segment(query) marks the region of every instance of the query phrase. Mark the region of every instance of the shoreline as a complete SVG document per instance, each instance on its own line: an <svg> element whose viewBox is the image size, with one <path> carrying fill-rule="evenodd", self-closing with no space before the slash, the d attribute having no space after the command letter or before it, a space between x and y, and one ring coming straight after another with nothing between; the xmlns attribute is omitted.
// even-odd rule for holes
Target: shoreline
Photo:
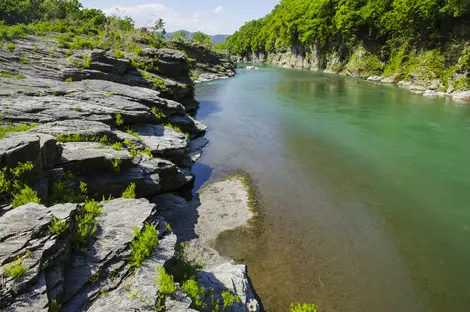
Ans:
<svg viewBox="0 0 470 312"><path fill-rule="evenodd" d="M466 90L457 92L437 91L439 89L439 85L434 81L430 83L422 85L423 81L418 81L415 83L403 80L395 81L396 75L393 75L386 77L379 75L356 75L348 70L344 70L336 72L327 68L323 70L310 66L307 66L307 60L299 56L289 55L288 53L280 54L276 54L277 58L268 56L263 61L261 58L253 56L237 57L237 64L240 63L266 65L270 65L282 68L286 68L300 70L313 71L321 73L325 73L362 79L369 82L395 86L401 88L406 89L416 94L424 95L423 97L433 98L442 97L449 98L454 102L470 104L470 90ZM271 62L267 61L271 58ZM283 57L288 59L283 59Z"/></svg>

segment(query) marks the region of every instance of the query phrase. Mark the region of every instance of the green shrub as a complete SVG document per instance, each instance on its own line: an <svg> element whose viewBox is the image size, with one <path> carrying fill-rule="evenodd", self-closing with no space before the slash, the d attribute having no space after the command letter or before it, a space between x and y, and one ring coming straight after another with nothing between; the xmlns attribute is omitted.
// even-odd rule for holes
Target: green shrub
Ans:
<svg viewBox="0 0 470 312"><path fill-rule="evenodd" d="M29 63L29 61L27 57L26 57L22 59L20 59L19 63L24 65Z"/></svg>
<svg viewBox="0 0 470 312"><path fill-rule="evenodd" d="M239 297L237 294L233 294L230 291L226 290L227 291L223 291L221 295L222 295L223 300L224 310L222 311L225 311L235 303L239 303L241 302Z"/></svg>
<svg viewBox="0 0 470 312"><path fill-rule="evenodd" d="M73 52L69 50L67 50L66 52L65 50L65 55L69 57L72 56Z"/></svg>
<svg viewBox="0 0 470 312"><path fill-rule="evenodd" d="M77 210L73 219L75 225L73 229L72 238L72 246L74 250L85 252L90 238L93 236L96 231L98 223L96 219L99 216L103 213L100 206L98 202L93 200L85 202L83 206L78 209Z"/></svg>
<svg viewBox="0 0 470 312"><path fill-rule="evenodd" d="M22 80L26 77L22 74L20 73L18 74L14 77L18 80Z"/></svg>
<svg viewBox="0 0 470 312"><path fill-rule="evenodd" d="M155 116L156 118L161 119L165 119L167 116L161 111L156 107L154 107L156 106L152 107L152 112Z"/></svg>
<svg viewBox="0 0 470 312"><path fill-rule="evenodd" d="M58 181L52 185L49 191L49 195L48 200L50 206L57 204L64 203L78 203L82 202L86 199L87 195L87 184L84 182L80 182L78 190L75 183L66 182L73 179L73 174L71 178L68 178L66 175L63 179L66 183L63 181Z"/></svg>
<svg viewBox="0 0 470 312"><path fill-rule="evenodd" d="M66 221L62 221L54 216L53 216L50 223L48 229L49 227L50 232L56 235L59 235L66 231L66 230L68 227L68 225Z"/></svg>
<svg viewBox="0 0 470 312"><path fill-rule="evenodd" d="M56 299L53 299L50 304L49 311L50 312L60 312L61 306L62 305L58 303Z"/></svg>
<svg viewBox="0 0 470 312"><path fill-rule="evenodd" d="M7 71L2 71L1 73L1 77L4 78L13 78L14 76L15 75Z"/></svg>
<svg viewBox="0 0 470 312"><path fill-rule="evenodd" d="M123 125L124 123L124 121L121 114L119 113L117 113L114 117L114 121L116 126L119 127Z"/></svg>
<svg viewBox="0 0 470 312"><path fill-rule="evenodd" d="M117 142L113 144L112 147L113 149L118 151L122 150L122 144L121 142Z"/></svg>
<svg viewBox="0 0 470 312"><path fill-rule="evenodd" d="M129 260L132 268L140 267L143 262L150 257L152 253L157 245L159 241L158 237L158 233L154 225L146 223L141 231L138 227L134 227L134 238L130 245L131 249L131 255Z"/></svg>
<svg viewBox="0 0 470 312"><path fill-rule="evenodd" d="M135 183L131 183L122 194L121 198L131 199L135 199L136 197L135 191L136 187L136 185Z"/></svg>
<svg viewBox="0 0 470 312"><path fill-rule="evenodd" d="M9 43L5 45L4 48L6 51L10 51L10 52L14 50L15 50L16 46L14 43Z"/></svg>
<svg viewBox="0 0 470 312"><path fill-rule="evenodd" d="M16 208L29 203L40 203L40 200L37 194L38 193L29 187L29 186L25 185L25 186L18 191L18 192L13 195L13 199L11 204L13 208Z"/></svg>
<svg viewBox="0 0 470 312"><path fill-rule="evenodd" d="M92 63L92 59L87 55L83 55L82 57L84 61L83 65L82 63L83 68L87 69L91 68Z"/></svg>
<svg viewBox="0 0 470 312"><path fill-rule="evenodd" d="M15 280L19 279L25 275L29 270L30 269L23 266L23 262L24 260L19 258L12 263L4 266L3 269L5 276L12 278Z"/></svg>
<svg viewBox="0 0 470 312"><path fill-rule="evenodd" d="M196 280L192 279L191 279L184 282L183 283L181 287L182 290L192 301L191 307L200 311L202 311L206 306L206 304L204 300L205 296L205 289L202 285L200 288Z"/></svg>
<svg viewBox="0 0 470 312"><path fill-rule="evenodd" d="M117 159L111 160L112 171L116 173L120 172L120 166L122 162L123 161L119 158L115 158Z"/></svg>
<svg viewBox="0 0 470 312"><path fill-rule="evenodd" d="M159 276L157 280L157 284L159 285L159 290L158 290L160 295L167 296L172 295L176 290L176 285L174 284L174 280L173 276L168 274L163 266L158 269L159 271Z"/></svg>
<svg viewBox="0 0 470 312"><path fill-rule="evenodd" d="M66 78L65 81L66 82L73 82L73 81L72 77L68 77L70 78Z"/></svg>
<svg viewBox="0 0 470 312"><path fill-rule="evenodd" d="M114 54L117 59L121 59L125 57L125 53L119 50L115 50Z"/></svg>
<svg viewBox="0 0 470 312"><path fill-rule="evenodd" d="M304 305L298 304L291 304L291 312L315 312L317 311L314 304L302 304Z"/></svg>

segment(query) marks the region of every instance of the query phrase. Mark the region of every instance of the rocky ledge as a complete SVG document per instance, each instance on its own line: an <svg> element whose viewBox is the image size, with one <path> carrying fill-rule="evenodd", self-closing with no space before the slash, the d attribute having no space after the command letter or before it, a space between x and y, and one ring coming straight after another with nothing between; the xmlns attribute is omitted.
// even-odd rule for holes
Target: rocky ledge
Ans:
<svg viewBox="0 0 470 312"><path fill-rule="evenodd" d="M199 105L194 99L194 84L191 78L191 54L201 74L211 64L220 66L215 74L218 78L234 74L234 65L214 53L206 57L200 50L186 52L170 49L156 49L143 46L140 55L101 50L70 50L61 48L54 37L31 37L17 41L14 50L0 53L0 311L152 311L156 308L177 311L207 310L222 306L230 311L259 311L259 306L249 285L245 267L222 258L209 247L217 232L244 224L251 215L242 213L236 220L231 218L244 209L243 186L234 181L211 186L189 203L172 193L191 186L194 177L190 170L207 142L203 137L206 127L191 117ZM171 264L197 253L199 247L200 258L209 264L198 268L192 278L214 294L204 306L197 304L201 299L188 292L182 280L175 281L164 269L171 273ZM213 228L218 223L211 219L220 205L226 213L218 212L222 227ZM178 243L188 241L187 256L182 254ZM163 217L171 219L172 230ZM201 257L210 249L210 258Z"/></svg>

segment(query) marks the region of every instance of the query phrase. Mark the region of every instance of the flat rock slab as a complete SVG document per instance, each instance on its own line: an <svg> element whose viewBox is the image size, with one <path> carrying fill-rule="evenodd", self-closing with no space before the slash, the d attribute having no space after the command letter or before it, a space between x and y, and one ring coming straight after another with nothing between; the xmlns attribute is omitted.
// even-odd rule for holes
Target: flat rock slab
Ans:
<svg viewBox="0 0 470 312"><path fill-rule="evenodd" d="M183 155L185 152L188 144L188 140L184 134L176 131L172 128L160 125L140 124L132 127L132 130L137 132L142 139L143 143L149 147L154 155L161 155L165 156L178 155Z"/></svg>
<svg viewBox="0 0 470 312"><path fill-rule="evenodd" d="M31 133L40 133L47 134L55 136L66 135L72 135L77 134L88 137L93 137L100 138L104 136L112 137L111 127L104 123L95 121L81 120L69 120L65 121L59 121L40 125L28 131Z"/></svg>
<svg viewBox="0 0 470 312"><path fill-rule="evenodd" d="M63 168L75 171L89 172L100 171L112 171L112 167L111 162L118 160L120 161L120 168L129 167L133 164L128 151L123 149L121 150L115 150L108 146L103 146L102 144L93 142L72 142L63 144L63 150L61 162L59 165Z"/></svg>

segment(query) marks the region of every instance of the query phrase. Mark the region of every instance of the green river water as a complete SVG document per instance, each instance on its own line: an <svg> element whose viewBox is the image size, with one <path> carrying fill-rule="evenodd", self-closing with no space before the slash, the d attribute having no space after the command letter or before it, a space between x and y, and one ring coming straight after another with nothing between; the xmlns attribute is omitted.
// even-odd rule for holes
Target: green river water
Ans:
<svg viewBox="0 0 470 312"><path fill-rule="evenodd" d="M196 189L204 183L215 181L234 169L242 169L251 175L259 197L259 208L264 215L260 231L250 236L223 235L216 241L216 247L222 254L247 264L252 281L267 311L287 311L290 302L315 302L320 312L404 312L413 311L470 312L470 105L454 103L447 99L427 99L406 90L335 75L277 68L264 68L254 71L240 70L236 78L198 85L196 98L202 103L197 118L210 127L206 137L211 141L193 170L197 174Z"/></svg>

